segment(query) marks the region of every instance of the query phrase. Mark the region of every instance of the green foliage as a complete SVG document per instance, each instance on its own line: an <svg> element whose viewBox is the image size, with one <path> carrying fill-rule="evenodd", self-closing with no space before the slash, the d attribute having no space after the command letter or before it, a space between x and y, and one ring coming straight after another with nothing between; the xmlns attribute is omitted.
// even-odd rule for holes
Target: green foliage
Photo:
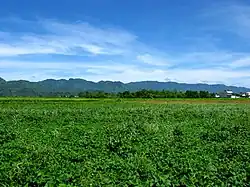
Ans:
<svg viewBox="0 0 250 187"><path fill-rule="evenodd" d="M232 104L225 105L209 104L205 105L171 104L157 105L108 101L104 100L92 102L68 99L54 100L21 100L0 101L0 186L117 186L250 186L250 105Z"/></svg>
<svg viewBox="0 0 250 187"><path fill-rule="evenodd" d="M78 96L82 98L213 98L214 96L215 95L206 91L189 91L183 92L163 90L162 91L148 90L143 89L135 92L126 91L117 93L118 94L112 93L107 93L99 91L95 91L91 92L88 91L79 93Z"/></svg>

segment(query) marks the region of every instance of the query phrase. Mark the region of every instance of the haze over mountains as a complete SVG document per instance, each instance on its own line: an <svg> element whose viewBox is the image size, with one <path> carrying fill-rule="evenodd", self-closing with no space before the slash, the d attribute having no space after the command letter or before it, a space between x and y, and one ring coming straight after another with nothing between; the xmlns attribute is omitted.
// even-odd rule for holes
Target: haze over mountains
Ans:
<svg viewBox="0 0 250 187"><path fill-rule="evenodd" d="M2 78L0 78L0 96L36 96L40 95L45 96L50 94L48 93L55 93L59 92L64 93L70 93L74 94L85 91L96 91L113 92L136 91L144 89L151 90L171 90L184 91L188 90L197 91L206 91L216 93L225 90L231 90L237 93L250 91L250 88L230 86L228 86L221 84L216 84L212 85L206 84L189 84L173 82L166 82L148 81L125 83L119 82L105 81L95 82L89 81L82 79L68 79L70 80L62 79L58 80L50 79L45 80L36 82L32 82L23 80L11 81L6 81Z"/></svg>

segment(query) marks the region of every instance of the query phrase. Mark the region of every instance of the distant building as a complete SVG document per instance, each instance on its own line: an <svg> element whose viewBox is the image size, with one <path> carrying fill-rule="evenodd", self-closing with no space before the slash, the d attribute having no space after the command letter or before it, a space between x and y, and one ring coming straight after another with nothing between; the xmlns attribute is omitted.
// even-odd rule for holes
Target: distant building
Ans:
<svg viewBox="0 0 250 187"><path fill-rule="evenodd" d="M215 94L215 98L220 98L220 95L219 94Z"/></svg>
<svg viewBox="0 0 250 187"><path fill-rule="evenodd" d="M233 91L229 90L224 90L224 91L219 93L219 95L218 93L219 97L224 98L232 98L233 94L234 94Z"/></svg>
<svg viewBox="0 0 250 187"><path fill-rule="evenodd" d="M233 95L233 91L229 90L225 90L225 91L228 96L232 96Z"/></svg>
<svg viewBox="0 0 250 187"><path fill-rule="evenodd" d="M231 90L223 90L225 91L215 94L215 98L250 98L250 92L247 92L235 93Z"/></svg>
<svg viewBox="0 0 250 187"><path fill-rule="evenodd" d="M241 97L248 98L250 98L250 92L244 92L246 93L241 93Z"/></svg>
<svg viewBox="0 0 250 187"><path fill-rule="evenodd" d="M232 95L231 94L231 98L240 98L240 96Z"/></svg>

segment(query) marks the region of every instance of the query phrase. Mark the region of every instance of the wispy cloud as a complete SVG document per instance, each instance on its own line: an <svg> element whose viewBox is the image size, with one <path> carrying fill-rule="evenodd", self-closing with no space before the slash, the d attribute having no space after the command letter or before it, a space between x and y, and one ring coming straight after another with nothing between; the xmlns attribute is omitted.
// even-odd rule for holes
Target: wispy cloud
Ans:
<svg viewBox="0 0 250 187"><path fill-rule="evenodd" d="M231 62L229 65L231 68L250 68L250 54L249 56L242 58L236 60Z"/></svg>
<svg viewBox="0 0 250 187"><path fill-rule="evenodd" d="M35 55L40 54L44 55L49 54L53 54L77 56L86 56L90 55L99 56L111 56L111 59L118 55L120 58L126 59L129 63L137 61L139 62L156 66L169 65L169 62L163 57L159 56L159 50L154 49L148 45L139 41L137 36L125 30L109 27L96 27L85 22L65 23L53 20L40 20L36 21L29 21L29 24L33 24L43 29L43 33L35 33L23 32L19 33L13 32L1 32L0 37L0 57L9 57L27 55ZM22 20L18 19L14 19L15 22L22 24ZM23 23L26 23L25 19Z"/></svg>
<svg viewBox="0 0 250 187"><path fill-rule="evenodd" d="M0 56L6 57L9 56L25 55L32 54L54 54L61 53L55 49L56 48L50 47L34 46L33 46L28 43L25 45L24 45L25 43L21 44L15 44L11 45L7 44L0 44Z"/></svg>
<svg viewBox="0 0 250 187"><path fill-rule="evenodd" d="M1 32L0 35L0 56L10 56L28 54L55 54L76 55L80 55L84 51L96 55L116 55L125 53L129 47L136 40L136 36L127 32L123 30L115 29L103 29L92 26L86 23L79 22L71 24L67 23L62 23L54 21L48 20L44 20L30 23L37 25L43 29L46 33L41 34ZM10 36L8 41L4 40L6 35Z"/></svg>
<svg viewBox="0 0 250 187"><path fill-rule="evenodd" d="M56 61L49 62L47 61L38 62L26 61L16 61L0 60L0 69L9 69L30 70L61 70L59 71L67 70L71 71L69 70L94 69L108 70L115 71L120 71L124 69L130 68L132 69L136 66L127 64L129 65L119 63L115 63L110 61L106 61L96 62L95 63L86 61L76 62L72 61L64 62L64 63Z"/></svg>
<svg viewBox="0 0 250 187"><path fill-rule="evenodd" d="M137 58L137 60L147 64L159 66L170 66L170 62L168 61L164 58L159 57L150 55L151 54L141 54L143 55L138 55Z"/></svg>
<svg viewBox="0 0 250 187"><path fill-rule="evenodd" d="M235 4L237 5L232 5L225 8L225 17L228 18L229 28L231 31L236 33L237 34L242 37L248 37L246 38L250 39L250 31L249 33L250 27L250 6L247 6L243 4Z"/></svg>
<svg viewBox="0 0 250 187"><path fill-rule="evenodd" d="M185 53L181 54L171 60L176 64L180 66L186 66L188 65L187 69L194 68L198 69L201 68L221 68L233 70L235 68L240 68L246 67L250 65L249 58L250 60L250 53L230 52L223 51L217 50L219 51L207 52L197 52Z"/></svg>
<svg viewBox="0 0 250 187"><path fill-rule="evenodd" d="M250 8L249 4L243 3L243 1L224 1L223 3L221 2L215 3L215 6L210 7L206 9L203 13L202 18L204 18L208 23L212 23L205 26L211 30L223 32L229 32L243 38L250 39L250 31L249 33L250 25Z"/></svg>

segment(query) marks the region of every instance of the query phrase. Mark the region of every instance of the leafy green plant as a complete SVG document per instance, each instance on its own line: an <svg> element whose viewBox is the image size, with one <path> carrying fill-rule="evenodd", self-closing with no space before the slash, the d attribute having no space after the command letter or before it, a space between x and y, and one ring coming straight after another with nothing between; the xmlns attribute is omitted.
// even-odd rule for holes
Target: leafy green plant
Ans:
<svg viewBox="0 0 250 187"><path fill-rule="evenodd" d="M155 105L113 100L101 100L93 102L63 99L57 100L42 99L38 100L14 100L10 102L0 101L0 186L107 186L250 186L250 106L242 104L159 104Z"/></svg>

